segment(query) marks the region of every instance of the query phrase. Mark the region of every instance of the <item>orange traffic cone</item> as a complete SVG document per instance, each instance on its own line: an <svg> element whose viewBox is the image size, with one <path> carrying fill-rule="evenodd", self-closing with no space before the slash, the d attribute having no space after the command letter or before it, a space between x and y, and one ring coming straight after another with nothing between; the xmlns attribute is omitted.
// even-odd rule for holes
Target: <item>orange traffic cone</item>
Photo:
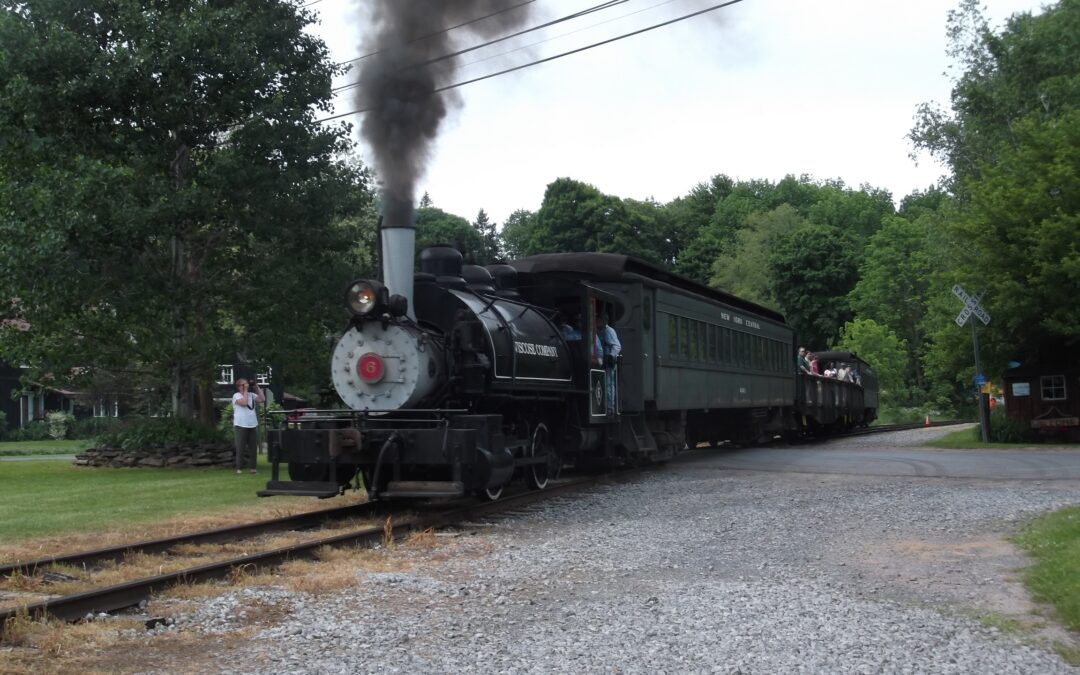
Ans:
<svg viewBox="0 0 1080 675"><path fill-rule="evenodd" d="M928 413L925 417L924 422L924 426L928 427L931 426L931 421L929 416Z"/></svg>

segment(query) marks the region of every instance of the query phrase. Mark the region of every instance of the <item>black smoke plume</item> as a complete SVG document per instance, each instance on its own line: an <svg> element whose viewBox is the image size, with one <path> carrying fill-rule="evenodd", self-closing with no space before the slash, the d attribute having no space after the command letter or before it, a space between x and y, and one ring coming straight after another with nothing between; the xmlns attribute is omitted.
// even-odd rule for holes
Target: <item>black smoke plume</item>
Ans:
<svg viewBox="0 0 1080 675"><path fill-rule="evenodd" d="M472 40L498 37L526 23L530 5L522 0L367 0L364 4L370 15L370 30L362 47L373 55L361 61L356 98L357 107L366 109L360 131L372 150L375 167L381 182L384 222L390 226L411 224L418 180L422 177L442 120L462 102L456 89L437 93L437 89L452 84L458 57L442 60L443 56L473 44ZM468 22L472 23L452 30L445 29Z"/></svg>

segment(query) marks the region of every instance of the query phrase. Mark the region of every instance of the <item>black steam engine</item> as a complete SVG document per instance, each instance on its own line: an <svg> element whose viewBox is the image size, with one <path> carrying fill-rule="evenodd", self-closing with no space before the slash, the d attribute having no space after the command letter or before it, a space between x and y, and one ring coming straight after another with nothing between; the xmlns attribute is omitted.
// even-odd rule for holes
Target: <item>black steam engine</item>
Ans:
<svg viewBox="0 0 1080 675"><path fill-rule="evenodd" d="M606 254L545 254L484 268L462 264L462 254L444 246L421 251L419 274L412 273L412 229L383 230L384 283L372 280L354 281L345 297L353 318L337 345L331 362L333 383L346 409L314 412L268 434L273 477L261 494L334 496L356 479L376 499L447 497L475 494L494 500L516 478L540 490L566 466L644 462L667 458L688 445L724 440L755 442L779 434L820 433L870 422L877 412L876 383L871 369L851 354L846 357L860 377L844 381L800 375L795 368L795 336L780 314L625 256ZM623 358L615 364L600 361L598 333L601 316L609 318L623 345Z"/></svg>
<svg viewBox="0 0 1080 675"><path fill-rule="evenodd" d="M413 319L405 296L391 294L381 282L364 280L350 285L346 301L354 317L332 356L332 377L337 392L350 411L325 411L293 427L269 432L275 476L261 494L334 495L359 472L372 498L455 496L474 493L494 499L517 473L535 488L543 488L563 463L553 444L564 432L566 400L576 392L571 350L550 313L523 301L515 287L516 270L508 266L463 266L461 253L449 247L435 247L421 252L421 272L415 276ZM280 481L279 465L286 464L292 481Z"/></svg>

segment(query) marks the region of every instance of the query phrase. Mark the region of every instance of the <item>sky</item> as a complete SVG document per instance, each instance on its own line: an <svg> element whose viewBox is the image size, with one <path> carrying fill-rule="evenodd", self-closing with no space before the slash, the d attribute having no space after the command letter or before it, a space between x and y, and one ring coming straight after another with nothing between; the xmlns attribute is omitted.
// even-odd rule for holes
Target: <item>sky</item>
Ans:
<svg viewBox="0 0 1080 675"><path fill-rule="evenodd" d="M500 225L514 209L538 210L547 184L562 176L584 181L613 196L668 202L721 172L737 179L778 180L789 174L841 180L853 188L865 184L891 191L894 200L934 184L945 169L926 154L912 161L909 133L917 106L924 102L948 103L952 76L946 51L946 16L959 0L908 0L904 3L849 0L815 3L792 0L746 0L733 6L588 51L459 88L464 104L443 123L418 192L428 192L435 206L473 221L481 208ZM460 81L590 44L717 4L718 0L629 0L621 5L462 57L467 62L492 57L461 69ZM335 61L343 61L367 52L362 38L367 20L364 0L321 0L312 6L321 20L312 30L325 40ZM536 0L529 26L598 4L599 0ZM985 13L996 28L1012 13L1040 10L1034 0L984 0ZM336 100L336 113L357 108L347 93ZM370 165L370 155L360 140L360 156ZM462 47L476 42L463 35ZM358 127L360 115L348 119ZM348 73L337 84L352 81Z"/></svg>

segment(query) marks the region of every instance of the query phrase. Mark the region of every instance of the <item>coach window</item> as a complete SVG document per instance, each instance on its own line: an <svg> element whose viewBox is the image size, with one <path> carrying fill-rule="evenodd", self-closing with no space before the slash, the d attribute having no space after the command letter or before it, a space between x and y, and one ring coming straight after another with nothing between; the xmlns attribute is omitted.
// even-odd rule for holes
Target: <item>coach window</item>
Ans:
<svg viewBox="0 0 1080 675"><path fill-rule="evenodd" d="M679 334L678 327L678 318L672 315L668 315L669 352L669 358L677 359L678 357Z"/></svg>
<svg viewBox="0 0 1080 675"><path fill-rule="evenodd" d="M1066 384L1064 375L1050 375L1041 377L1041 397L1043 401L1062 400L1066 400Z"/></svg>
<svg viewBox="0 0 1080 675"><path fill-rule="evenodd" d="M706 325L702 322L697 322L698 350L698 361L703 362L707 361L707 340Z"/></svg>
<svg viewBox="0 0 1080 675"><path fill-rule="evenodd" d="M680 326L679 327L680 346L679 357L682 360L688 360L690 352L690 338L689 323L688 319L680 317L679 322Z"/></svg>
<svg viewBox="0 0 1080 675"><path fill-rule="evenodd" d="M717 327L709 323L708 328L708 336L709 348L708 359L711 363L715 363L717 360Z"/></svg>

